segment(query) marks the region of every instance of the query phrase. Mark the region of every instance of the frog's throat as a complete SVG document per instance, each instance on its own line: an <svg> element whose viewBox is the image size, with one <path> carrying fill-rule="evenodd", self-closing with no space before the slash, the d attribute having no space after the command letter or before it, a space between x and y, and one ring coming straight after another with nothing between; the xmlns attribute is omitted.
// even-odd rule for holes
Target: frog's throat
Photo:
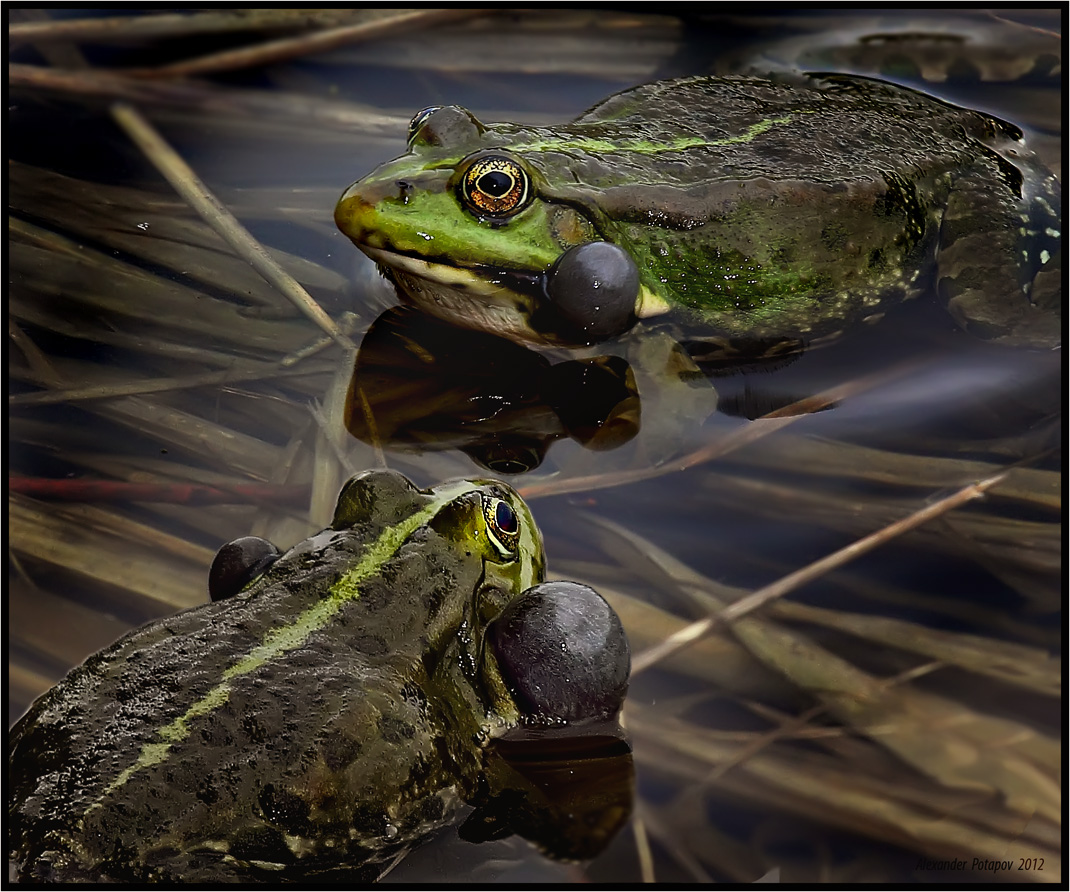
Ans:
<svg viewBox="0 0 1070 892"><path fill-rule="evenodd" d="M124 785L137 772L161 763L167 759L172 746L189 736L191 722L196 718L210 713L227 702L231 691L231 680L250 673L266 663L303 644L311 634L325 627L346 603L359 598L362 583L377 572L402 546L409 537L449 503L479 487L469 481L459 481L436 488L433 499L425 507L385 530L365 550L357 564L332 586L328 595L300 614L293 623L271 631L260 644L224 671L222 680L197 701L183 714L156 732L162 741L144 744L136 760L113 780L87 812L100 807L104 798ZM519 551L521 558L520 592L536 584L534 562L526 557L535 553L537 546L532 523L522 523Z"/></svg>

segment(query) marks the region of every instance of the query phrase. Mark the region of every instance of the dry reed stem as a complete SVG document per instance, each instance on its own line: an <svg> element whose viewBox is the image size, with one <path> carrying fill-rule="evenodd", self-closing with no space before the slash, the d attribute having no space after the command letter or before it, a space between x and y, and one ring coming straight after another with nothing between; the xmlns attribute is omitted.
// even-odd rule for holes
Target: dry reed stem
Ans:
<svg viewBox="0 0 1070 892"><path fill-rule="evenodd" d="M172 78L265 65L290 59L326 52L352 43L380 38L402 32L460 20L478 14L481 10L448 8L437 10L415 10L368 21L345 25L297 36L262 42L252 46L224 51L155 68L125 69L122 74L144 78Z"/></svg>
<svg viewBox="0 0 1070 892"><path fill-rule="evenodd" d="M212 372L156 379L144 379L123 384L116 383L67 388L36 393L9 395L9 407L50 405L137 395L236 383L324 373L330 370L327 366L308 367L296 369L284 368L279 364L265 363L258 367L229 371Z"/></svg>
<svg viewBox="0 0 1070 892"><path fill-rule="evenodd" d="M640 876L643 883L655 883L656 879L652 853L649 840L643 820L636 811L632 818L632 828L638 861L640 866Z"/></svg>
<svg viewBox="0 0 1070 892"><path fill-rule="evenodd" d="M285 271L200 180L183 160L135 108L119 102L110 109L117 122L176 190L229 245L302 312L344 349L355 350L355 345L344 335L331 318L290 274Z"/></svg>
<svg viewBox="0 0 1070 892"><path fill-rule="evenodd" d="M355 13L329 10L258 9L247 9L238 11L179 14L171 13L77 19L53 20L11 23L8 29L9 46L32 42L72 41L98 43L142 39L183 37L232 31L248 31L284 28L304 28L318 26L350 17Z"/></svg>
<svg viewBox="0 0 1070 892"><path fill-rule="evenodd" d="M846 563L910 530L967 502L983 495L985 491L1004 479L1004 475L1000 474L964 487L952 495L919 510L908 517L896 522L758 590L709 617L691 624L673 635L661 644L637 655L632 662L633 676L705 636L720 622L731 622Z"/></svg>
<svg viewBox="0 0 1070 892"><path fill-rule="evenodd" d="M41 503L10 493L8 500L9 528L9 549L117 587L157 603L157 611L164 613L194 606L204 601L204 571L207 561L192 561L186 556L164 554L159 547L146 540L134 544L111 530L132 527L129 522L115 514L112 528L70 520L63 509L51 508L46 510Z"/></svg>
<svg viewBox="0 0 1070 892"><path fill-rule="evenodd" d="M291 125L317 126L351 133L356 129L363 139L380 135L394 139L403 135L408 119L349 102L327 100L312 96L294 96L267 91L229 89L208 83L180 81L145 81L93 70L56 69L12 62L7 68L9 88L55 93L62 95L125 101L158 109L169 107L232 117L283 119Z"/></svg>

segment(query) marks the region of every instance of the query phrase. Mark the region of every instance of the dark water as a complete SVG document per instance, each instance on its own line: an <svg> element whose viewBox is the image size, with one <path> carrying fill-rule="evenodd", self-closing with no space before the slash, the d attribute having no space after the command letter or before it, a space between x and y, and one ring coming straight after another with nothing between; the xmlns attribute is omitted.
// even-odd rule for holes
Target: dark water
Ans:
<svg viewBox="0 0 1070 892"><path fill-rule="evenodd" d="M540 466L511 480L530 495L554 574L591 582L619 606L637 653L671 631L624 609L639 602L686 621L804 566L977 480L1016 467L991 495L895 539L759 612L748 639L725 634L635 678L625 715L638 773L634 822L591 864L564 866L514 838L473 848L449 831L398 866L390 880L438 880L752 881L773 871L783 881L1053 881L1060 877L1057 812L1062 618L1061 354L982 344L958 329L935 300L922 297L854 336L777 368L711 378L697 393L657 389L638 372L643 427L616 450L593 452L566 435L552 441ZM861 34L931 31L964 58L1000 61L1008 47L1043 55L1062 23L1050 11L1017 15L1015 23L979 14L902 13L730 18L681 10L681 17L606 11L478 17L266 67L215 75L187 95L161 88L136 103L216 194L336 318L350 310L356 343L393 299L362 255L332 227L333 204L346 185L401 151L409 116L430 104L463 104L485 120L566 121L609 93L647 80L783 61L780 49L854 43ZM150 394L10 407L9 474L20 477L313 485L313 507L285 508L267 491L258 505L194 507L148 501L61 505L15 496L10 504L9 722L70 667L135 624L202 601L207 562L220 542L255 531L285 546L316 528L348 470L378 465L375 449L343 432L341 407L351 362L331 347L309 359L306 374L177 387ZM11 234L9 313L23 335L10 352L10 393L186 376L282 359L320 336L210 234L110 119L105 92L88 97L16 88L9 100L9 203L23 227ZM1021 124L1046 162L1061 175L1063 83L1040 63L1022 86L962 63L957 77L923 89ZM746 416L852 382L863 384L832 407L682 471L657 470L751 428ZM246 37L84 48L91 68L147 65L202 54ZM426 451L385 446L385 460L421 485L479 471L473 460L440 438ZM807 667L761 649L776 630L811 656ZM858 62L816 57L815 65L877 76ZM42 65L44 50L24 47L12 60ZM1012 858L1015 869L993 874L987 859ZM638 337L609 349L635 360ZM966 869L933 868L927 861L965 860ZM880 631L864 619L916 624ZM318 435L310 403L328 420ZM1017 666L993 676L985 662ZM893 693L874 700L881 679Z"/></svg>

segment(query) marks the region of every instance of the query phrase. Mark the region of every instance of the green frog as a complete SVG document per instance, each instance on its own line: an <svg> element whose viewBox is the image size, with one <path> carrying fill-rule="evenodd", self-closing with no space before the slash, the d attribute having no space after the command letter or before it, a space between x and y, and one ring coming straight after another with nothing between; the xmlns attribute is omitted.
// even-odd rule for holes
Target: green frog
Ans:
<svg viewBox="0 0 1070 892"><path fill-rule="evenodd" d="M354 477L341 491L332 525L282 554L263 539L242 538L221 548L208 578L212 602L137 629L85 662L35 703L10 734L8 784L9 856L24 881L197 882L377 878L411 847L450 820L460 802L479 793L486 744L523 726L557 730L588 721L613 721L626 690L629 661L626 637L614 612L592 589L572 583L545 583L542 538L527 506L509 486L492 480L460 480L422 491L397 472L373 471Z"/></svg>
<svg viewBox="0 0 1070 892"><path fill-rule="evenodd" d="M1033 346L1052 346L1061 332L1061 191L1055 178L1026 147L1017 126L877 79L832 75L694 77L651 83L611 96L569 124L551 127L484 123L463 107L429 107L412 118L406 152L352 185L336 204L336 225L391 278L402 298L447 321L529 343L575 345L607 340L668 311L699 321L727 344L762 350L819 343L883 315L891 304L930 288L933 268L939 294L958 323L983 338Z"/></svg>

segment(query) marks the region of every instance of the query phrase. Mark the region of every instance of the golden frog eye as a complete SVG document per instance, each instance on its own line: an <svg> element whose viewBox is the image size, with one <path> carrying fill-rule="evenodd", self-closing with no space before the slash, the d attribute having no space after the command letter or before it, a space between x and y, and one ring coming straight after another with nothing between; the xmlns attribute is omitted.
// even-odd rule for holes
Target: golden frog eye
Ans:
<svg viewBox="0 0 1070 892"><path fill-rule="evenodd" d="M520 534L519 518L509 503L501 499L483 496L483 511L489 538L503 559L510 560L517 558Z"/></svg>
<svg viewBox="0 0 1070 892"><path fill-rule="evenodd" d="M525 208L531 196L531 185L529 176L515 160L502 155L486 155L476 159L464 173L461 182L462 197L469 209L475 214L502 217L510 216Z"/></svg>

